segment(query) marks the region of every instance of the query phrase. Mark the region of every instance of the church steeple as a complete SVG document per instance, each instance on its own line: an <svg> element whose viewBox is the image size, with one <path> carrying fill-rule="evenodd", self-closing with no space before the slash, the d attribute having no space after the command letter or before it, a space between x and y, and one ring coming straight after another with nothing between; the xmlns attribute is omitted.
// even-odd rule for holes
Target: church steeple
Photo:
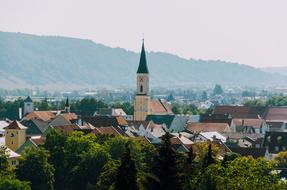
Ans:
<svg viewBox="0 0 287 190"><path fill-rule="evenodd" d="M149 73L147 65L145 50L144 45L144 39L143 39L141 52L139 66L137 71L138 75L140 73L144 74L148 74Z"/></svg>
<svg viewBox="0 0 287 190"><path fill-rule="evenodd" d="M70 106L68 96L66 99L65 107L65 111L66 113L70 113Z"/></svg>
<svg viewBox="0 0 287 190"><path fill-rule="evenodd" d="M140 121L144 121L146 117L149 113L150 107L149 86L149 73L147 65L145 50L144 45L144 40L142 43L142 48L140 58L139 66L137 72L137 88L135 100L134 109L134 120Z"/></svg>

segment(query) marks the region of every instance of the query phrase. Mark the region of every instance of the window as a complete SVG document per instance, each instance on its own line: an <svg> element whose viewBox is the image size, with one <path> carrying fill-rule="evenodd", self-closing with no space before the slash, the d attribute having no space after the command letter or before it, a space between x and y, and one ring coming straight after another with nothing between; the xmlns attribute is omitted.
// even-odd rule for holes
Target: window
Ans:
<svg viewBox="0 0 287 190"><path fill-rule="evenodd" d="M144 86L140 85L140 92L143 92L143 87Z"/></svg>
<svg viewBox="0 0 287 190"><path fill-rule="evenodd" d="M280 136L277 137L277 142L280 143L282 139L282 137Z"/></svg>
<svg viewBox="0 0 287 190"><path fill-rule="evenodd" d="M14 167L17 163L17 161L16 160L12 160L12 165L14 165Z"/></svg>
<svg viewBox="0 0 287 190"><path fill-rule="evenodd" d="M275 146L275 151L279 151L279 147L277 146Z"/></svg>
<svg viewBox="0 0 287 190"><path fill-rule="evenodd" d="M11 144L13 144L13 141L11 141Z"/></svg>

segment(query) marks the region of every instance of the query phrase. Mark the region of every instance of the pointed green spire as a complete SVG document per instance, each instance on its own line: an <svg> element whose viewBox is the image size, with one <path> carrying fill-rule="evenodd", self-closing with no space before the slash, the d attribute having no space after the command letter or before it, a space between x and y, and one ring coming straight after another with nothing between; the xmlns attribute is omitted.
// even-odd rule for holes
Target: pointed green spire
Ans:
<svg viewBox="0 0 287 190"><path fill-rule="evenodd" d="M144 45L144 39L142 43L142 48L140 58L139 66L137 72L138 73L144 73L148 74L149 73L147 65L145 50Z"/></svg>
<svg viewBox="0 0 287 190"><path fill-rule="evenodd" d="M69 107L69 100L67 96L66 100L65 107Z"/></svg>

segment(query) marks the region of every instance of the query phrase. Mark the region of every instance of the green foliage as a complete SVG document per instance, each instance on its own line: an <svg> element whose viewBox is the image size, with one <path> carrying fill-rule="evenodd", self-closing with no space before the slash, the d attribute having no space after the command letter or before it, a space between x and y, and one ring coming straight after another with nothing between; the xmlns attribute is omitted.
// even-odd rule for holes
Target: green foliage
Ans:
<svg viewBox="0 0 287 190"><path fill-rule="evenodd" d="M81 115L93 115L95 112L96 111L101 108L108 108L108 105L102 100L97 100L94 98L90 97L86 97L81 100L74 102L71 103L71 112L74 112Z"/></svg>
<svg viewBox="0 0 287 190"><path fill-rule="evenodd" d="M47 150L40 148L31 148L26 150L24 154L23 154L18 166L16 172L17 177L21 180L30 181L32 189L53 190L54 188L54 169L52 165L48 163L49 154Z"/></svg>
<svg viewBox="0 0 287 190"><path fill-rule="evenodd" d="M214 163L215 163L215 161L213 153L211 144L209 144L208 147L208 151L206 155L204 157L202 163L202 168L205 168Z"/></svg>
<svg viewBox="0 0 287 190"><path fill-rule="evenodd" d="M8 118L12 120L18 120L19 118L19 108L23 108L23 100L20 98L12 102L13 101L4 102L0 97L0 120L1 118L3 119Z"/></svg>
<svg viewBox="0 0 287 190"><path fill-rule="evenodd" d="M209 167L206 173L211 175L215 181L217 189L227 190L230 189L259 189L257 190L286 189L286 184L280 180L279 176L271 171L274 170L273 165L269 162L262 159L255 159L251 157L239 157L234 160L228 163L226 168L219 165L214 165L211 167Z"/></svg>
<svg viewBox="0 0 287 190"><path fill-rule="evenodd" d="M104 166L103 171L100 176L96 185L96 189L105 190L115 189L114 188L114 183L116 180L116 178L118 170L120 163L120 161L118 160L111 160Z"/></svg>
<svg viewBox="0 0 287 190"><path fill-rule="evenodd" d="M6 147L2 146L0 146L0 178L4 176L9 175L11 173L11 169L9 165L7 151Z"/></svg>
<svg viewBox="0 0 287 190"><path fill-rule="evenodd" d="M10 178L6 177L2 177L4 178L0 178L0 190L31 190L31 188L29 184L29 182L24 182L17 179Z"/></svg>
<svg viewBox="0 0 287 190"><path fill-rule="evenodd" d="M217 84L216 84L213 91L213 95L220 95L224 93L222 88L221 85Z"/></svg>
<svg viewBox="0 0 287 190"><path fill-rule="evenodd" d="M255 97L256 95L257 94L253 91L244 90L242 93L242 97Z"/></svg>
<svg viewBox="0 0 287 190"><path fill-rule="evenodd" d="M129 147L129 143L126 143L126 151L124 156L118 169L115 182L115 186L114 186L116 190L136 190L138 189L137 180L137 174L138 172L136 168L135 162L132 158L131 156L131 152Z"/></svg>
<svg viewBox="0 0 287 190"><path fill-rule="evenodd" d="M166 134L161 137L162 142L158 150L158 154L159 154L156 160L155 168L154 169L154 173L157 177L159 180L158 188L164 190L174 190L181 189L181 187L179 181L179 173L177 165L178 165L177 160L178 156L176 151L172 148L170 140L171 139L171 135L167 132Z"/></svg>
<svg viewBox="0 0 287 190"><path fill-rule="evenodd" d="M273 160L274 163L280 168L287 168L287 151L282 151L284 152L279 152Z"/></svg>
<svg viewBox="0 0 287 190"><path fill-rule="evenodd" d="M125 102L121 103L118 102L114 103L110 106L113 108L122 108L124 112L128 115L133 115L134 111L134 105L132 103L128 102Z"/></svg>

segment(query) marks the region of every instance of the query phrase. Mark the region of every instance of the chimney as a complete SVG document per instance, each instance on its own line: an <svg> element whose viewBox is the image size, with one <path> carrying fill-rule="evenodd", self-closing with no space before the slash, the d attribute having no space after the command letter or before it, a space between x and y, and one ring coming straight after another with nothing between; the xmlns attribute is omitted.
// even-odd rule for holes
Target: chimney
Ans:
<svg viewBox="0 0 287 190"><path fill-rule="evenodd" d="M20 121L22 118L22 108L20 106L18 110L19 117Z"/></svg>

